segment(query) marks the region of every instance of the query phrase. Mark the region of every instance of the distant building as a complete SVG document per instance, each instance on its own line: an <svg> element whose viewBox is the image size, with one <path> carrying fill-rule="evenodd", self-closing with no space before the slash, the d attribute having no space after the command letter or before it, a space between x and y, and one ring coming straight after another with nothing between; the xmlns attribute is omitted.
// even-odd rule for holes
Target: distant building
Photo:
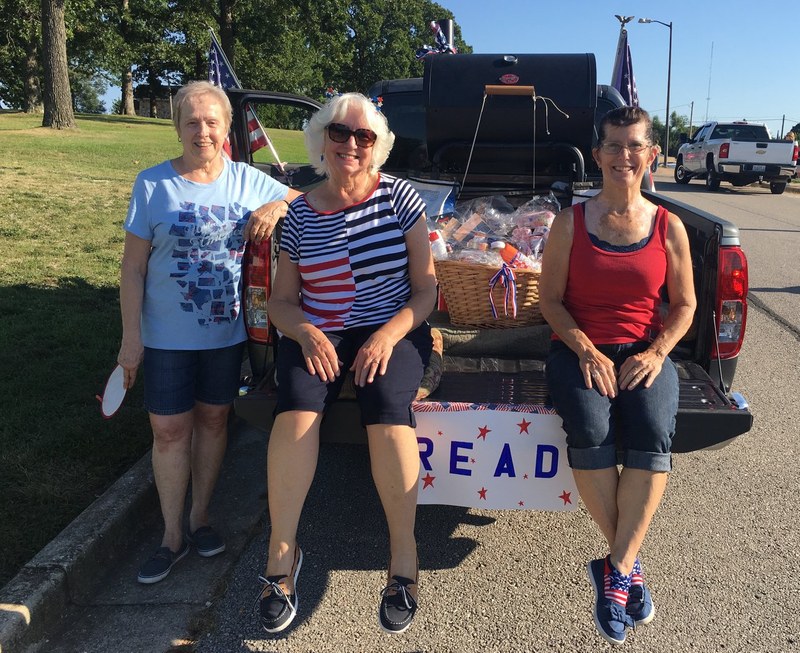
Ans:
<svg viewBox="0 0 800 653"><path fill-rule="evenodd" d="M172 119L170 88L159 87L154 91L155 98L150 98L150 86L147 84L139 84L134 89L134 106L136 114L140 116L167 119Z"/></svg>

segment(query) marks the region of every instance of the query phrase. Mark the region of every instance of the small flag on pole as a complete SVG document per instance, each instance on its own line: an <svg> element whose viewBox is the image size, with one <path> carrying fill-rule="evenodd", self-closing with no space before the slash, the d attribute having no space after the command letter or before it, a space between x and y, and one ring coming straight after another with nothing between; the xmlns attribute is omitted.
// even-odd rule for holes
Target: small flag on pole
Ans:
<svg viewBox="0 0 800 653"><path fill-rule="evenodd" d="M627 105L637 107L639 106L639 100L632 65L631 53L627 37L627 31L623 24L620 31L612 76L611 85L619 91Z"/></svg>
<svg viewBox="0 0 800 653"><path fill-rule="evenodd" d="M213 84L223 89L234 88L242 88L225 54L212 31L210 31L211 41L209 52L208 79ZM245 108L247 122L249 145L250 152L253 153L264 146L268 146L281 172L285 174L283 165L272 143L260 122L252 106L248 103ZM231 152L229 141L226 141L225 150L230 156Z"/></svg>
<svg viewBox="0 0 800 653"><path fill-rule="evenodd" d="M435 45L425 45L416 51L416 58L421 59L432 54L441 54L445 53L454 54L457 52L452 40L453 35L452 30L452 20L443 20L441 21L430 21L429 25L434 35L435 41Z"/></svg>

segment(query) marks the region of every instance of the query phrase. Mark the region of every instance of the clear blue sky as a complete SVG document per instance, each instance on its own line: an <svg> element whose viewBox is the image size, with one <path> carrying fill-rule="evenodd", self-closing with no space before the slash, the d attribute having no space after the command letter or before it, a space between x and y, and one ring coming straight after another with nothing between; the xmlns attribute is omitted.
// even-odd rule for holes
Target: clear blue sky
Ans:
<svg viewBox="0 0 800 653"><path fill-rule="evenodd" d="M657 23L639 24L637 19L645 17L673 24L670 110L688 118L694 101L692 122L695 126L706 119L723 121L744 119L766 123L774 137L781 132L781 117L786 116L784 132L800 121L800 84L796 83L800 64L800 40L791 15L793 3L760 5L739 0L658 3L629 0L547 0L438 0L439 4L452 12L465 40L478 53L595 53L599 83L610 83L620 25L614 14L636 17L627 26L634 74L641 106L663 121L665 112L670 29Z"/></svg>

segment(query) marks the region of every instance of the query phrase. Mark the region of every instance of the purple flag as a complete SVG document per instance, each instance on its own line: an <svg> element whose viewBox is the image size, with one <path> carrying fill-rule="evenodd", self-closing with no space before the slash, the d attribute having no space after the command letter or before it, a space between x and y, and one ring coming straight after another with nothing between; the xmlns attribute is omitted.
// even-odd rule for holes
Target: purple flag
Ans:
<svg viewBox="0 0 800 653"><path fill-rule="evenodd" d="M627 38L627 30L622 26L620 32L612 75L611 85L619 91L627 105L638 107L639 103L638 95L632 66L631 53Z"/></svg>

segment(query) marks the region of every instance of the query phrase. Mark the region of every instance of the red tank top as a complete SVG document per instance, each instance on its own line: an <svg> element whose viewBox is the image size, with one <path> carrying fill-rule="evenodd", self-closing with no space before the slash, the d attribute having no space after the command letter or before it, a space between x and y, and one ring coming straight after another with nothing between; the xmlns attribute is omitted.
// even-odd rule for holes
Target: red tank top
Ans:
<svg viewBox="0 0 800 653"><path fill-rule="evenodd" d="M563 301L565 307L581 329L594 344L616 344L653 339L661 329L661 291L666 282L667 266L666 242L668 223L668 211L663 207L658 207L652 236L644 247L630 252L611 252L596 247L591 241L586 228L583 204L573 206L574 230L566 289Z"/></svg>

